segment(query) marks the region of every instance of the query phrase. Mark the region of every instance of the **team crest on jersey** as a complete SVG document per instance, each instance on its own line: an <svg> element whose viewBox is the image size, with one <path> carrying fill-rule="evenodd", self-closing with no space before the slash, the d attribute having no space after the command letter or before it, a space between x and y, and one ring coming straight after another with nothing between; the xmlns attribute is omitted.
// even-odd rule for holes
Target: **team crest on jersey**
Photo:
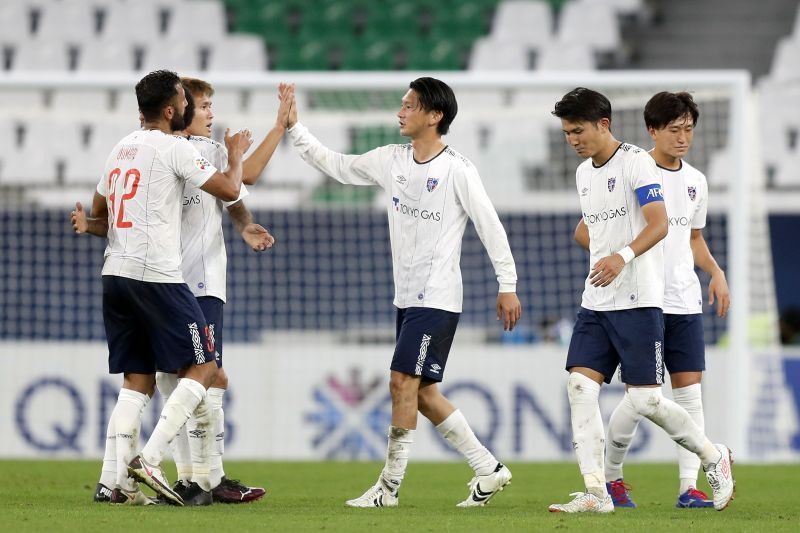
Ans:
<svg viewBox="0 0 800 533"><path fill-rule="evenodd" d="M614 177L610 177L608 180L608 190L609 192L613 192L614 188L615 188L616 178Z"/></svg>
<svg viewBox="0 0 800 533"><path fill-rule="evenodd" d="M696 188L691 186L689 187L688 188L688 194L689 198L691 201L695 201L696 197Z"/></svg>
<svg viewBox="0 0 800 533"><path fill-rule="evenodd" d="M439 183L439 179L435 178L428 178L427 181L426 187L428 191L428 192L432 192L437 186Z"/></svg>
<svg viewBox="0 0 800 533"><path fill-rule="evenodd" d="M204 158L199 158L195 160L195 162L196 166L201 170L205 170L212 165L211 164L210 162Z"/></svg>

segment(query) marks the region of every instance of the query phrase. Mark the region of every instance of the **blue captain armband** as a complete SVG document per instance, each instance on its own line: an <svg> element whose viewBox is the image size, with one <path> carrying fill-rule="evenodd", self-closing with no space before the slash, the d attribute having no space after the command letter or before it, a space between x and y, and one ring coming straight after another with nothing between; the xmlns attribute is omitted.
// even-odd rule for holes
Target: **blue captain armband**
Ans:
<svg viewBox="0 0 800 533"><path fill-rule="evenodd" d="M640 206L642 206L655 201L664 201L662 186L659 184L649 184L636 189L638 199Z"/></svg>

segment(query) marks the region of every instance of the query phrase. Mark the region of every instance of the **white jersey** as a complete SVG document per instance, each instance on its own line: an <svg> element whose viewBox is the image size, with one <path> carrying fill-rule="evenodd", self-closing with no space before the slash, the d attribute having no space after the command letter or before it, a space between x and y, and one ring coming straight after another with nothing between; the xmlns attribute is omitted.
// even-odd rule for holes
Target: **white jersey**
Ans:
<svg viewBox="0 0 800 533"><path fill-rule="evenodd" d="M154 130L138 130L123 138L115 147L106 161L104 175L97 187L97 192L107 198L108 216L108 242L102 274L120 276L148 282L182 283L180 238L182 197L185 183L201 186L218 171L186 139Z"/></svg>
<svg viewBox="0 0 800 533"><path fill-rule="evenodd" d="M505 231L472 163L449 147L428 162L419 163L414 160L411 144L382 146L362 155L344 155L327 149L299 122L289 132L295 147L304 160L319 170L343 183L357 185L377 185L385 191L385 201L389 222L395 290L394 305L399 308L426 307L461 313L463 296L460 260L462 240L468 217L472 220L494 266L501 292L515 292L517 279L515 266Z"/></svg>
<svg viewBox="0 0 800 533"><path fill-rule="evenodd" d="M646 226L641 206L653 201L663 201L659 173L654 160L646 151L631 144L623 143L603 166L596 167L590 158L584 161L576 170L576 183L581 205L583 221L587 225L590 238L590 267L602 258L614 254L634 240ZM594 287L587 276L581 304L584 308L599 311L610 311L644 307L663 307L664 273L663 245L659 242L649 250L626 265L614 281L606 287Z"/></svg>
<svg viewBox="0 0 800 533"><path fill-rule="evenodd" d="M669 232L664 241L665 265L665 276L664 313L675 314L693 314L702 313L702 294L699 280L695 272L693 255L690 245L691 230L705 227L707 210L708 190L706 178L702 173L684 161L681 161L681 167L675 171L659 167L669 221Z"/></svg>
<svg viewBox="0 0 800 533"><path fill-rule="evenodd" d="M211 296L226 300L226 272L227 258L222 225L223 209L237 202L249 194L244 185L241 186L239 198L232 202L225 202L187 182L184 189L181 234L182 270L184 278L191 291L196 297ZM190 136L188 140L198 150L200 154L218 169L225 169L228 165L228 156L226 148L219 143L206 137Z"/></svg>

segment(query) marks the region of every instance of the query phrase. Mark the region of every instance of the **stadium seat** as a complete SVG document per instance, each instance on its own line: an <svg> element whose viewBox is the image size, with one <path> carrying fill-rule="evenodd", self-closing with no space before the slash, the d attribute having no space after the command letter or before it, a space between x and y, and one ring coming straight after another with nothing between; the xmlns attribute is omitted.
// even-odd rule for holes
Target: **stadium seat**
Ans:
<svg viewBox="0 0 800 533"><path fill-rule="evenodd" d="M120 42L113 40L95 40L93 41L86 41L81 45L77 65L77 71L91 71L104 72L117 70L122 71L133 71L137 69L137 47L131 42Z"/></svg>
<svg viewBox="0 0 800 533"><path fill-rule="evenodd" d="M772 79L784 81L793 80L800 80L800 48L800 35L782 38L776 48L773 60L770 75Z"/></svg>
<svg viewBox="0 0 800 533"><path fill-rule="evenodd" d="M710 189L714 189L718 190L725 189L729 187L730 178L733 174L733 164L730 152L726 147L722 149L714 152L711 157L707 174L707 181Z"/></svg>
<svg viewBox="0 0 800 533"><path fill-rule="evenodd" d="M56 148L60 139L58 134L51 120L43 119L30 119L20 123L22 131L21 142L17 147L13 157L6 158L3 164L3 172L2 183L6 185L37 185L55 183L57 173L56 156ZM42 150L42 146L46 146L50 149Z"/></svg>
<svg viewBox="0 0 800 533"><path fill-rule="evenodd" d="M525 45L504 41L500 42L494 41L488 36L477 40L474 45L469 65L470 70L530 70L532 66L532 55Z"/></svg>
<svg viewBox="0 0 800 533"><path fill-rule="evenodd" d="M70 70L70 52L67 46L63 43L54 41L55 42L32 42L17 46L14 52L11 66L11 70L18 71L65 71Z"/></svg>
<svg viewBox="0 0 800 533"><path fill-rule="evenodd" d="M186 41L157 41L149 43L149 46L145 49L143 62L139 70L146 72L166 68L181 73L197 72L202 71L201 48L197 43Z"/></svg>
<svg viewBox="0 0 800 533"><path fill-rule="evenodd" d="M64 184L69 185L96 185L103 172L105 162L115 144L125 136L139 127L135 119L123 120L105 119L90 121L76 121L66 127L74 131L79 137L79 141L69 147L71 151L65 154L63 151L59 152L65 159Z"/></svg>
<svg viewBox="0 0 800 533"><path fill-rule="evenodd" d="M548 71L561 70L594 70L596 67L595 54L586 44L578 41L567 42L559 41L553 41L541 48L539 54L536 59L536 70Z"/></svg>
<svg viewBox="0 0 800 533"><path fill-rule="evenodd" d="M112 108L112 91L103 89L80 89L76 90L66 89L58 89L53 91L50 103L50 108L60 115L83 115L90 112L92 116L100 116L110 112Z"/></svg>
<svg viewBox="0 0 800 533"><path fill-rule="evenodd" d="M797 171L800 166L800 147L785 156L778 164L775 171L773 185L779 189L791 189L800 190L800 172Z"/></svg>
<svg viewBox="0 0 800 533"><path fill-rule="evenodd" d="M514 0L502 2L498 5L491 31L491 38L495 41L508 41L524 45L530 49L537 49L552 40L553 19L550 5L544 1L536 0Z"/></svg>
<svg viewBox="0 0 800 533"><path fill-rule="evenodd" d="M24 42L31 38L32 34L32 12L35 8L34 4L27 0L4 0L0 5L0 40L7 43L20 42Z"/></svg>
<svg viewBox="0 0 800 533"><path fill-rule="evenodd" d="M588 45L593 49L600 52L613 53L619 49L621 41L619 22L614 11L610 6L593 2L589 0L575 0L564 5L559 18L559 28L557 36L558 42L567 43L578 41Z"/></svg>
<svg viewBox="0 0 800 533"><path fill-rule="evenodd" d="M240 34L242 35L231 35L216 42L210 51L207 67L208 71L264 71L268 65L267 54L263 40L256 36Z"/></svg>
<svg viewBox="0 0 800 533"><path fill-rule="evenodd" d="M105 20L99 38L110 41L122 43L128 42L143 45L153 42L163 37L162 22L162 8L152 1L138 2L135 9L131 9L131 5L126 2L110 4L106 12Z"/></svg>
<svg viewBox="0 0 800 533"><path fill-rule="evenodd" d="M217 0L194 0L190 2L185 2L172 9L170 19L164 35L165 40L181 40L203 44L216 43L224 39L227 33L227 20L223 4Z"/></svg>
<svg viewBox="0 0 800 533"><path fill-rule="evenodd" d="M69 2L48 2L40 13L36 40L47 41L55 40L79 44L83 41L94 38L98 33L98 7L93 3L86 0L80 0Z"/></svg>

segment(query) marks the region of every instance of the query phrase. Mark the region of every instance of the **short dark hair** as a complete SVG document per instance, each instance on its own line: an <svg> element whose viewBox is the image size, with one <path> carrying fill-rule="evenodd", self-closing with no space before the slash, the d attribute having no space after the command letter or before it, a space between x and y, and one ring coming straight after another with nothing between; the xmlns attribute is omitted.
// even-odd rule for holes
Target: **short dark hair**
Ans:
<svg viewBox="0 0 800 533"><path fill-rule="evenodd" d="M595 123L606 117L611 122L612 112L611 104L608 99L602 94L596 91L582 87L577 87L563 96L561 100L556 103L552 114L559 118L573 122L584 121Z"/></svg>
<svg viewBox="0 0 800 533"><path fill-rule="evenodd" d="M651 127L657 130L662 129L671 122L687 115L691 116L694 126L696 126L699 118L699 110L691 95L687 92L679 92L675 93L663 91L654 95L646 104L643 114L646 126Z"/></svg>
<svg viewBox="0 0 800 533"><path fill-rule="evenodd" d="M185 125L185 129L189 127L194 117L195 111L195 104L194 97L187 84L185 80L182 83L185 93L187 104L184 111L183 117Z"/></svg>
<svg viewBox="0 0 800 533"><path fill-rule="evenodd" d="M180 83L180 79L176 72L165 70L158 70L150 73L145 76L139 81L135 87L139 109L146 121L158 120L161 113L166 106L170 104L173 99L177 94L176 84Z"/></svg>
<svg viewBox="0 0 800 533"><path fill-rule="evenodd" d="M452 89L445 83L437 79L429 77L421 77L411 82L409 88L415 91L419 98L420 105L427 111L440 111L443 117L437 125L437 132L441 135L447 134L450 126L456 115L458 110L456 98Z"/></svg>

